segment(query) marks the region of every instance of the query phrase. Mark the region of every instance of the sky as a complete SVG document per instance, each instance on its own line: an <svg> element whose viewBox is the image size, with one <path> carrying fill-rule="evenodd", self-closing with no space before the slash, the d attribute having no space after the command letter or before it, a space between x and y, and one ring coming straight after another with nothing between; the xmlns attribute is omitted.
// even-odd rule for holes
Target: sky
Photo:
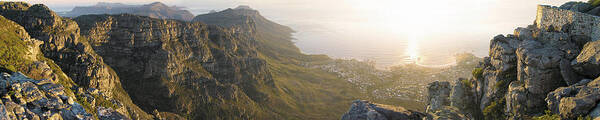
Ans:
<svg viewBox="0 0 600 120"><path fill-rule="evenodd" d="M186 7L195 14L202 14L212 10L221 10L242 5L247 5L260 11L262 15L274 21L291 27L297 31L294 35L296 44L303 52L311 54L325 54L337 58L349 58L374 60L381 67L415 61L428 65L439 65L450 64L455 60L451 57L456 53L467 52L474 53L479 56L487 56L490 39L499 34L511 34L516 27L524 27L534 22L537 5L541 4L558 6L569 0L158 0L166 4ZM157 0L66 0L25 0L30 3L42 3L57 11L68 11L75 6L88 6L100 2L117 2L129 4L145 4L157 1Z"/></svg>

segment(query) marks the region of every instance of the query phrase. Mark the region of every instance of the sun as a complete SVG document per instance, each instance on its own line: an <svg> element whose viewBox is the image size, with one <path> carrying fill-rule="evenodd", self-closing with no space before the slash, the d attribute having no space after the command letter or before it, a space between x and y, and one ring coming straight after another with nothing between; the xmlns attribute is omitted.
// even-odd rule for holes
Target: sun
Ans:
<svg viewBox="0 0 600 120"><path fill-rule="evenodd" d="M410 37L409 36L407 47L405 51L406 56L408 56L411 61L412 62L416 63L419 62L420 58L418 48L418 34L416 33L414 33L409 35Z"/></svg>

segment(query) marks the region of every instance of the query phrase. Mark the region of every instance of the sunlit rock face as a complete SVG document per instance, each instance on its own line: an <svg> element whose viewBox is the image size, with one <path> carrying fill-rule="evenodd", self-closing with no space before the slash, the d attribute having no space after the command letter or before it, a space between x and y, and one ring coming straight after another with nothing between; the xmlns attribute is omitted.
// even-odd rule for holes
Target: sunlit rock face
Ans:
<svg viewBox="0 0 600 120"><path fill-rule="evenodd" d="M577 56L576 60L573 60L572 62L574 70L581 74L591 78L598 77L600 76L600 61L599 57L600 49L600 42L596 41L592 42L588 42L582 51L579 56Z"/></svg>
<svg viewBox="0 0 600 120"><path fill-rule="evenodd" d="M118 99L105 93L94 88L81 87L74 83L71 78L64 73L54 61L45 57L40 45L45 42L30 37L25 28L14 22L9 20L0 15L0 23L3 29L0 29L0 33L4 33L0 37L0 41L9 46L4 46L0 47L0 57L0 74L0 114L0 119L70 119L96 119L96 116L103 117L110 117L124 119L130 119L126 106ZM106 110L113 111L111 115L95 114L95 107L104 107ZM8 3L14 5L18 4ZM134 117L140 119L139 117Z"/></svg>
<svg viewBox="0 0 600 120"><path fill-rule="evenodd" d="M537 28L546 31L559 31L564 32L570 35L581 35L591 37L592 40L598 40L600 37L600 18L596 16L566 9L562 9L555 7L544 5L539 5L538 8L536 21L537 25Z"/></svg>
<svg viewBox="0 0 600 120"><path fill-rule="evenodd" d="M114 68L123 81L125 88L140 107L147 111L157 110L179 113L193 113L193 118L228 118L235 119L261 117L267 118L271 116L255 116L262 111L257 107L258 102L269 100L259 89L275 88L271 74L267 69L266 62L257 56L256 47L252 38L252 32L236 32L240 27L222 28L208 25L198 22L184 22L173 20L163 20L141 16L122 14L124 15L87 15L74 18L81 26L83 35L87 37L97 53L104 58L106 63ZM240 101L247 104L233 104L225 101ZM206 108L214 108L215 111L205 112ZM221 116L215 116L218 112ZM234 110L225 110L229 108Z"/></svg>

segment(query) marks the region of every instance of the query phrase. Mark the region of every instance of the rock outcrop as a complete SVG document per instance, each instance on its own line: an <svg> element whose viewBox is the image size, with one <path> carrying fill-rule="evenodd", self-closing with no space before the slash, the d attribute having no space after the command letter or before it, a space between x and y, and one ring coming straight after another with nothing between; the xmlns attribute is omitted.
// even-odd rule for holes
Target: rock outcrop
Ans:
<svg viewBox="0 0 600 120"><path fill-rule="evenodd" d="M119 78L112 69L103 62L103 59L94 52L85 39L80 38L79 32L80 30L76 22L69 19L62 18L45 6L40 4L30 6L29 4L20 2L2 2L0 5L0 14L10 20L14 21L23 27L29 34L33 38L43 41L40 46L43 56L55 61L58 66L63 70L68 77L73 79L79 86L86 88L96 88L103 92L105 97L118 100L119 104L123 104L122 108L117 109L120 113L134 118L147 119L151 116L139 109L136 105L131 102L130 98L121 87Z"/></svg>
<svg viewBox="0 0 600 120"><path fill-rule="evenodd" d="M0 56L2 56L0 60L0 94L3 98L0 98L0 119L91 119L95 119L96 115L92 112L88 112L96 105L110 107L106 108L113 111L117 108L124 107L117 101L103 97L101 92L90 93L77 86L52 60L44 57L40 49L40 45L44 42L30 37L24 28L16 23L0 16L0 23L3 27L0 31L4 34L0 35L0 40L5 46L0 47ZM123 116L121 113L114 113ZM125 120L129 117L123 117Z"/></svg>
<svg viewBox="0 0 600 120"><path fill-rule="evenodd" d="M271 75L266 66L266 62L257 56L255 45L250 32L241 32L235 33L236 28L225 29L196 22L192 23L172 20L164 20L126 14L121 15L87 15L74 18L82 27L82 33L89 41L96 52L105 59L107 64L113 67L122 80L125 87L135 102L147 111L157 110L181 113L194 113L193 118L204 116L216 115L223 112L220 117L227 119L231 117L252 118L254 113L265 112L259 109L250 109L260 107L255 103L268 100L259 89L271 89L275 88ZM243 101L251 104L232 104L224 101ZM201 112L208 107L215 107L214 111ZM234 110L227 110L220 106L226 106Z"/></svg>
<svg viewBox="0 0 600 120"><path fill-rule="evenodd" d="M70 88L64 88L62 85L54 83L48 79L37 80L31 79L18 72L16 72L11 75L7 73L1 73L0 82L0 91L3 96L1 99L3 104L0 104L0 119L93 119L92 114L87 112L81 104L74 102L74 96L66 94L64 90Z"/></svg>
<svg viewBox="0 0 600 120"><path fill-rule="evenodd" d="M182 8L174 6L170 7L160 2L155 2L150 4L142 5L129 5L118 3L108 3L100 2L95 5L82 7L82 6L77 7L61 16L72 17L77 17L82 15L101 14L124 14L124 13L150 17L154 18L163 19L173 19L185 21L190 21L195 17L192 13L187 10L183 10Z"/></svg>
<svg viewBox="0 0 600 120"><path fill-rule="evenodd" d="M429 95L428 99L428 103L427 107L426 112L434 112L439 110L445 106L450 106L450 100L449 98L451 90L452 89L449 82L433 82L428 85L428 91Z"/></svg>
<svg viewBox="0 0 600 120"><path fill-rule="evenodd" d="M369 101L357 100L352 103L350 110L342 116L341 120L421 120L425 115L425 114L418 112L405 109L401 107L397 107L386 105L371 103Z"/></svg>
<svg viewBox="0 0 600 120"><path fill-rule="evenodd" d="M482 114L479 110L477 104L474 104L476 99L474 85L471 80L461 78L456 80L454 84L450 84L449 82L433 82L428 85L429 91L427 111L426 109L427 117L423 118L429 120L440 120L451 119L455 120L478 119L482 119Z"/></svg>
<svg viewBox="0 0 600 120"><path fill-rule="evenodd" d="M595 41L593 42L588 42L584 47L580 54L578 55L576 59L572 61L572 65L574 70L578 73L587 77L591 78L600 77L600 58L597 57L600 57L599 52L600 54L600 43L599 41Z"/></svg>

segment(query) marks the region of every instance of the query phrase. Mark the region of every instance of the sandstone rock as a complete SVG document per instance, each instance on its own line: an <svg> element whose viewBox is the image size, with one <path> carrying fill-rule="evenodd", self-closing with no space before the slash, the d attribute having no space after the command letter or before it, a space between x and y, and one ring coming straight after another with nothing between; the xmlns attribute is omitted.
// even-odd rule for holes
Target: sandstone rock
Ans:
<svg viewBox="0 0 600 120"><path fill-rule="evenodd" d="M427 107L426 112L434 112L440 109L444 106L450 106L450 102L451 103L449 99L451 88L449 87L451 87L449 82L443 82L437 81L428 84L428 103Z"/></svg>
<svg viewBox="0 0 600 120"><path fill-rule="evenodd" d="M423 118L423 120L470 120L464 115L459 113L461 112L457 109L458 108L448 106L444 106L436 111L429 113L427 117Z"/></svg>
<svg viewBox="0 0 600 120"><path fill-rule="evenodd" d="M426 115L415 111L407 110L401 107L393 107L393 106L370 103L367 101L357 100L355 101L354 101L349 111L343 115L341 119L344 120L420 120Z"/></svg>
<svg viewBox="0 0 600 120"><path fill-rule="evenodd" d="M74 21L70 19L62 18L43 4L31 5L21 2L2 2L0 5L0 15L1 15L19 24L34 38L44 42L40 46L42 56L46 57L55 61L58 66L64 71L52 71L61 73L51 76L47 76L50 72L47 65L41 64L36 64L39 66L34 66L26 73L35 75L38 73L41 78L49 79L55 82L62 81L73 81L82 86L88 88L97 88L111 98L113 93L124 94L120 96L128 96L121 88L120 81L115 72L105 64L103 58L96 54L92 48L87 42L80 39L80 29L78 24ZM148 114L139 109L135 104L131 103L130 97L117 97L121 101L127 101L126 106L135 110L144 119L150 119ZM33 82L41 85L42 83ZM52 93L56 95L61 93ZM38 76L32 76L35 78Z"/></svg>
<svg viewBox="0 0 600 120"><path fill-rule="evenodd" d="M517 27L519 28L515 29L514 34L519 40L532 40L534 39L533 32L531 29L527 28Z"/></svg>
<svg viewBox="0 0 600 120"><path fill-rule="evenodd" d="M531 107L532 106L527 106L527 104L523 104L523 103L527 103L527 98L528 98L526 89L522 83L518 81L513 81L515 82L511 82L509 86L508 91L506 94L506 106L505 111L509 117L509 119L516 119L523 118L523 114L528 112L526 108Z"/></svg>
<svg viewBox="0 0 600 120"><path fill-rule="evenodd" d="M571 62L571 66L572 65L574 70L581 74L591 78L596 78L600 76L600 54L599 56L600 50L600 41L596 41L592 42L588 42L583 49L576 59Z"/></svg>
<svg viewBox="0 0 600 120"><path fill-rule="evenodd" d="M99 107L97 108L98 114L97 112L99 119L114 120L128 120L130 119L125 116L117 112L112 109L103 107Z"/></svg>
<svg viewBox="0 0 600 120"><path fill-rule="evenodd" d="M12 87L6 95L9 97L15 98L19 104L16 103L10 99L2 99L0 106L0 113L4 110L9 119L23 119L25 118L34 120L45 119L53 119L57 120L78 118L77 115L79 115L83 118L91 119L91 114L85 112L83 108L77 104L65 104L59 96L64 96L64 89L55 89L62 87L52 82L40 85L32 83L38 80L35 80L16 72L11 75L4 75L5 79L0 79L0 81L12 81ZM63 113L57 113L57 111L63 111Z"/></svg>
<svg viewBox="0 0 600 120"><path fill-rule="evenodd" d="M586 84L584 83L589 80L583 80L580 83L566 87L562 87L548 94L546 100L548 103L548 107L553 113L561 115L562 118L570 119L574 119L580 116L585 116L592 112L595 106L600 99L600 79L596 79Z"/></svg>
<svg viewBox="0 0 600 120"><path fill-rule="evenodd" d="M192 108L212 106L218 110L224 109L229 116L219 116L220 119L252 119L254 115L265 111L244 106L234 105L223 101L243 101L249 103L246 105L254 106L261 102L268 101L269 97L263 97L268 93L260 92L256 86L263 86L269 88L276 88L266 61L259 57L253 33L245 30L255 30L252 25L245 23L240 25L223 27L210 26L199 22L186 22L171 20L164 20L126 14L124 15L88 15L75 18L82 29L82 33L92 44L93 49L104 59L106 63L116 70L126 89L139 106L146 111L151 111L155 109L164 110L173 110L180 109L181 113L198 113L197 117L204 116L213 116ZM179 92L172 92L184 88L175 86L191 87L188 89L202 94L191 94ZM178 104L177 99L185 99L185 103L196 103L194 104ZM278 117L274 114L267 114L260 117ZM244 113L241 113L225 109L238 109ZM245 26L250 28L245 28L235 26ZM198 99L187 99L187 97L196 98ZM267 119L278 119L276 118L263 118Z"/></svg>
<svg viewBox="0 0 600 120"><path fill-rule="evenodd" d="M542 113L543 109L546 104L543 100L546 96L546 94L561 86L565 86L566 84L562 76L560 68L560 62L562 58L563 53L560 51L551 47L546 47L542 46L539 42L535 41L524 41L521 46L517 52L519 59L518 68L518 80L523 82L524 86L527 91L527 102L521 103L522 104L528 103L527 104L526 110L531 111L529 114L536 113Z"/></svg>
<svg viewBox="0 0 600 120"><path fill-rule="evenodd" d="M493 38L490 42L490 51L488 60L490 64L486 64L483 69L483 80L478 81L477 95L480 100L480 105L479 109L482 110L492 102L502 99L509 83L517 79L517 57L515 53L516 50L521 41L510 37L506 37L502 35L498 35ZM524 36L526 32L520 32L520 36ZM530 31L528 30L522 30L525 31Z"/></svg>
<svg viewBox="0 0 600 120"><path fill-rule="evenodd" d="M483 119L483 114L479 108L479 104L477 102L477 97L475 94L474 84L472 84L476 81L472 81L468 79L460 78L456 80L449 98L451 103L450 106L457 108L462 113L468 118L477 119Z"/></svg>

